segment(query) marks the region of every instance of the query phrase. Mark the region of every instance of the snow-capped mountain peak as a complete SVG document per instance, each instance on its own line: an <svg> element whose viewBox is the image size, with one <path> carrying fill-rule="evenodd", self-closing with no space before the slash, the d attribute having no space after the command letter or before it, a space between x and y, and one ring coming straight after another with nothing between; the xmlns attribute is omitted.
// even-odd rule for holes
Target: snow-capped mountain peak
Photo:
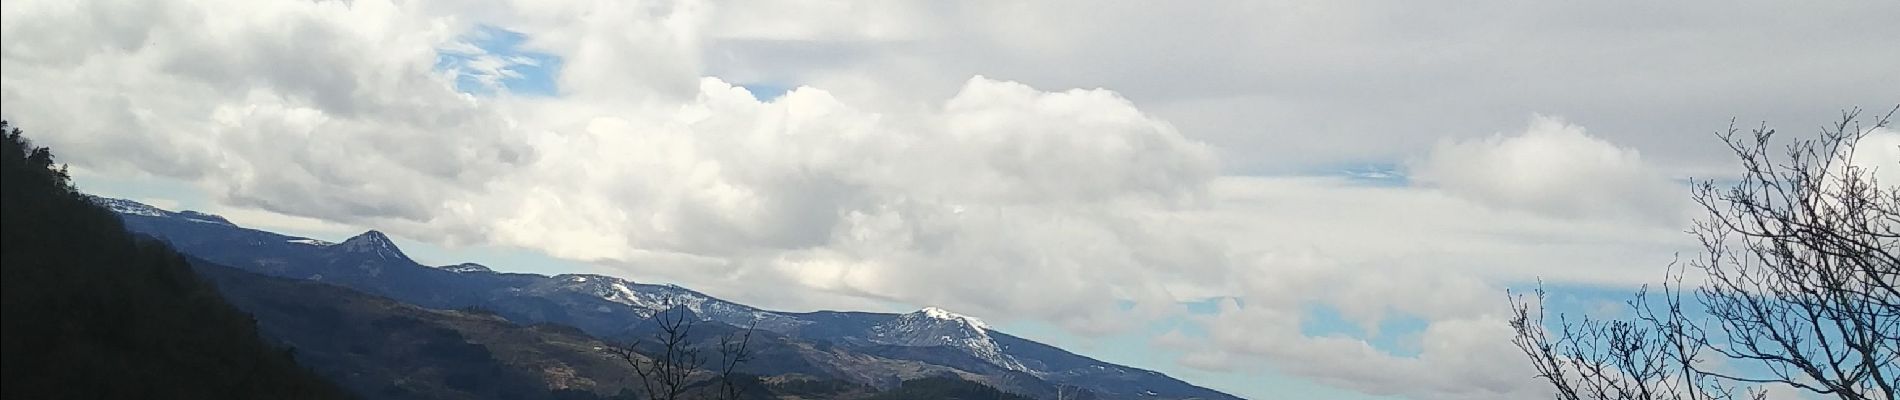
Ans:
<svg viewBox="0 0 1900 400"><path fill-rule="evenodd" d="M904 346L946 346L958 349L998 366L1011 370L1028 371L1026 367L1012 356L1006 354L990 335L988 325L977 319L935 307L927 307L918 311L897 316L891 320L871 327L869 340L875 343Z"/></svg>
<svg viewBox="0 0 1900 400"><path fill-rule="evenodd" d="M987 331L990 327L985 323L977 318L955 313L944 309L932 306L924 308L916 312L928 317L941 320L961 322L977 329Z"/></svg>
<svg viewBox="0 0 1900 400"><path fill-rule="evenodd" d="M348 239L332 247L348 253L363 254L386 259L396 259L407 260L408 258L393 242L387 235L375 230L371 230Z"/></svg>

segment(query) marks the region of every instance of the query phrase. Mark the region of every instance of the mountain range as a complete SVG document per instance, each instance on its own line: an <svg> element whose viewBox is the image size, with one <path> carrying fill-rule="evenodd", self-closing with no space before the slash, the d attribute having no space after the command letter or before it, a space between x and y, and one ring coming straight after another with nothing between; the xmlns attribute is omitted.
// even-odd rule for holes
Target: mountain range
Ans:
<svg viewBox="0 0 1900 400"><path fill-rule="evenodd" d="M211 267L202 268L240 308L257 315L261 331L301 352L302 360L321 358L336 365L312 367L319 372L360 375L364 358L381 354L291 328L315 326L298 310L311 303L342 304L322 314L374 313L405 316L395 323L452 349L460 343L481 343L487 350L443 350L478 362L483 354L515 354L513 364L497 361L495 372L457 372L536 382L557 389L607 394L626 388L624 366L614 366L599 349L648 330L649 316L677 308L712 327L705 335L756 325L759 335L756 361L741 368L769 382L809 379L880 390L899 388L908 380L946 376L964 379L1033 398L1054 398L1059 388L1080 389L1098 399L1233 399L1237 397L1187 383L1153 371L1104 362L996 330L980 320L933 307L902 314L840 311L778 312L731 302L678 286L641 283L615 277L590 274L545 275L504 272L473 262L429 267L413 260L385 234L372 230L336 243L243 227L216 215L190 211L171 211L128 200L96 197L92 201L117 213L129 231L156 238ZM399 393L430 388L377 387L368 380L338 379L361 393ZM525 327L533 332L502 335L489 325ZM478 387L458 392L478 398L500 394ZM431 359L397 353L385 356L410 361ZM273 297L293 295L305 301L289 304ZM524 357L531 358L535 368L522 368Z"/></svg>

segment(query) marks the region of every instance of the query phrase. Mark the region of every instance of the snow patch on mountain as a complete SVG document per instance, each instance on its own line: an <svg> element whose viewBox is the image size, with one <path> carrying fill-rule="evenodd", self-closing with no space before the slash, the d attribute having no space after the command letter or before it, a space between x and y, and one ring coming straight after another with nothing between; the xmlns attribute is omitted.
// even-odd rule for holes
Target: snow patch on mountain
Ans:
<svg viewBox="0 0 1900 400"><path fill-rule="evenodd" d="M985 331L989 330L989 326L979 319L959 314L943 309L935 307L926 307L918 311L928 317L943 320L960 322L968 325L976 329Z"/></svg>
<svg viewBox="0 0 1900 400"><path fill-rule="evenodd" d="M812 322L773 312L767 311L714 298L678 286L642 284L610 276L587 274L564 274L555 277L559 290L586 294L628 306L639 315L646 317L673 307L684 307L703 320L720 322L730 325L742 327L757 323L758 329L783 333Z"/></svg>
<svg viewBox="0 0 1900 400"><path fill-rule="evenodd" d="M164 210L138 202L128 200L91 196L90 199L96 204L103 206L116 213L129 215L133 215L157 217L167 217L170 213Z"/></svg>
<svg viewBox="0 0 1900 400"><path fill-rule="evenodd" d="M903 346L947 346L961 350L997 366L1012 370L1033 372L1014 357L1005 353L990 335L988 325L975 318L934 307L927 307L918 311L898 316L890 321L871 327L869 340L875 343Z"/></svg>
<svg viewBox="0 0 1900 400"><path fill-rule="evenodd" d="M452 272L463 273L495 272L492 269L484 265L473 263L463 263L459 264L440 266L436 268Z"/></svg>
<svg viewBox="0 0 1900 400"><path fill-rule="evenodd" d="M175 218L194 222L236 226L224 218L216 215L192 211L172 212L131 200L101 197L88 195L87 198L92 202L118 214L125 215L164 218Z"/></svg>
<svg viewBox="0 0 1900 400"><path fill-rule="evenodd" d="M236 225L222 217L217 215L198 212L196 211L187 210L174 213L175 216L194 222L217 224L234 226Z"/></svg>
<svg viewBox="0 0 1900 400"><path fill-rule="evenodd" d="M304 238L294 239L286 240L287 243L308 245L321 247L334 245L335 243L316 239Z"/></svg>

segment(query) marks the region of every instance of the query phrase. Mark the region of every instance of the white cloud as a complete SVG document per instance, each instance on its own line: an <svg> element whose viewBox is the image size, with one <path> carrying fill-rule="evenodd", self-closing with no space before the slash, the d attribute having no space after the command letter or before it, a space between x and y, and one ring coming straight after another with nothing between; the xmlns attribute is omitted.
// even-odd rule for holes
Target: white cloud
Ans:
<svg viewBox="0 0 1900 400"><path fill-rule="evenodd" d="M1852 154L1847 156L1850 164L1860 168L1878 184L1886 187L1900 186L1900 133L1888 128L1872 129L1857 143Z"/></svg>
<svg viewBox="0 0 1900 400"><path fill-rule="evenodd" d="M23 2L9 3L1 94L8 114L49 133L45 143L64 150L72 161L106 173L140 172L205 181L224 202L283 213L349 220L427 221L436 207L433 197L460 191L534 159L534 155L504 132L508 124L482 102L453 90L433 68L437 48L459 33L453 18L423 16L396 4L368 1L349 4L330 2L139 3L135 6L94 3L52 4ZM108 48L59 43L93 41L101 33L125 36Z"/></svg>
<svg viewBox="0 0 1900 400"><path fill-rule="evenodd" d="M1242 171L1301 172L1315 166L1405 157L1448 136L1469 139L1518 126L1526 114L1557 111L1616 143L1638 147L1673 174L1727 167L1725 157L1707 136L1732 118L1791 126L1818 126L1843 107L1890 108L1900 76L1886 72L1900 61L1881 38L1900 36L1900 26L1883 17L1900 12L1900 4L1875 0L1825 4L1607 1L1553 4L1477 0L1450 7L1402 1L1318 2L1269 0L1214 6L1166 2L1105 4L1091 1L1046 1L1009 5L915 1L840 4L826 1L746 2L720 8L705 36L707 69L736 81L789 82L823 87L855 104L903 108L927 104L957 91L957 80L972 75L998 76L1040 87L1105 87L1115 89L1156 115L1178 124L1187 136L1213 144L1230 164Z"/></svg>
<svg viewBox="0 0 1900 400"><path fill-rule="evenodd" d="M0 2L0 108L68 161L99 174L148 174L191 181L236 217L316 231L368 225L439 244L496 244L537 249L558 257L615 266L634 279L671 280L761 306L801 309L941 305L993 319L1036 318L1084 333L1112 332L1175 311L1176 300L1235 295L1245 302L1199 322L1214 339L1197 346L1173 337L1182 365L1243 372L1262 365L1361 391L1424 398L1521 398L1533 387L1502 340L1502 287L1541 277L1571 283L1623 284L1648 280L1682 246L1680 192L1666 173L1705 166L1711 140L1693 134L1739 115L1773 119L1886 95L1892 54L1854 51L1892 25L1835 21L1883 14L1864 10L1777 10L1665 5L1654 20L1613 5L1531 11L1501 1L1450 14L1398 4L1327 5L1272 2L1230 8L1044 3L1003 6L904 2L764 4L689 1L267 2L205 0L169 2ZM555 97L473 96L455 91L452 73L434 69L441 51L474 52L463 40L480 25L522 32L521 51L560 57ZM1327 304L1369 331L1396 314L1424 319L1417 357L1393 356L1355 339L1301 335L1302 306ZM1326 168L1333 162L1397 159L1424 155L1411 177L1428 187L1369 187L1341 178L1244 177L1222 174ZM1483 137L1512 127L1533 110L1559 110L1594 129L1539 118L1518 135ZM1763 36L1760 24L1730 24L1762 15L1789 15L1771 23L1829 39ZM806 84L763 103L733 83ZM482 59L470 66L494 83L518 60ZM1713 71L1702 60L1747 58L1763 66ZM1629 24L1609 31L1587 22Z"/></svg>
<svg viewBox="0 0 1900 400"><path fill-rule="evenodd" d="M623 265L641 275L692 281L747 278L759 286L787 280L863 298L949 306L1004 318L1039 317L1092 333L1127 325L1116 300L1170 303L1164 285L1219 268L1219 256L1152 213L1196 202L1218 169L1211 152L1109 90L1043 91L1011 82L974 77L939 106L905 112L873 112L839 101L820 89L802 88L766 103L719 79L695 77L696 28L712 5L685 3L632 6L609 2L530 8L496 26L530 33L523 47L563 57L560 98L474 97L454 92L451 74L432 70L442 49L453 51L477 24L457 16L433 15L426 4L356 3L275 3L251 9L212 2L164 3L152 19L107 19L101 30L138 32L142 37L110 51L74 47L58 57L38 55L39 42L10 42L6 48L5 105L79 164L100 171L150 170L159 175L196 180L229 206L380 228L437 242L507 244L547 250L555 256ZM119 11L106 4L80 4L72 10L28 4L9 9L8 38L42 29L20 21L97 21L86 14ZM556 26L543 24L572 17L581 23Z"/></svg>
<svg viewBox="0 0 1900 400"><path fill-rule="evenodd" d="M1668 263L1672 253L1691 243L1678 227L1613 220L1583 220L1490 207L1433 188L1365 186L1346 178L1221 177L1209 187L1214 204L1207 208L1182 211L1185 222L1226 243L1253 265L1290 274L1337 269L1331 273L1364 275L1366 280L1393 279L1368 272L1400 267L1478 277L1498 282L1527 282L1540 277L1559 281L1623 284L1654 278L1654 267Z"/></svg>
<svg viewBox="0 0 1900 400"><path fill-rule="evenodd" d="M1344 178L1223 178L1210 186L1211 207L1184 211L1183 221L1218 239L1234 254L1219 287L1209 291L1239 298L1215 314L1196 321L1209 335L1197 345L1182 336L1159 343L1185 352L1177 362L1188 367L1221 371L1264 367L1363 392L1426 399L1516 399L1543 395L1537 381L1520 373L1521 357L1509 343L1504 287L1523 287L1536 280L1618 287L1654 280L1676 252L1692 249L1690 238L1674 227L1618 220L1577 220L1570 217L1500 209L1429 188L1365 186ZM1307 336L1301 327L1314 322L1305 310L1316 304L1330 307L1371 337L1380 335L1380 323L1397 318L1415 318L1426 324L1420 333L1396 332L1400 347L1419 349L1417 356L1375 346L1364 337Z"/></svg>
<svg viewBox="0 0 1900 400"><path fill-rule="evenodd" d="M324 238L341 238L350 237L363 232L364 228L342 224L315 218L287 215L254 208L219 206L215 206L201 211L220 216L240 226L293 235L325 235Z"/></svg>
<svg viewBox="0 0 1900 400"><path fill-rule="evenodd" d="M1248 289L1245 307L1233 300L1224 300L1218 313L1198 321L1208 331L1206 341L1190 348L1178 362L1198 369L1225 370L1252 363L1366 393L1424 399L1520 399L1542 395L1543 386L1521 373L1522 356L1509 343L1511 336L1500 288L1422 271L1379 271L1404 285L1382 287L1381 291L1349 290L1344 296L1362 303L1373 303L1399 311L1424 314L1428 324L1415 337L1418 355L1395 355L1360 338L1337 336L1309 336L1301 332L1303 316L1299 307L1276 303L1290 286L1327 288L1339 283L1353 285L1359 274L1376 273L1362 270L1350 273L1341 271L1318 277L1272 276L1273 281L1261 280ZM1405 306L1422 299L1430 299L1435 295L1491 299L1452 306L1443 302L1422 306ZM1324 294L1315 297L1332 301L1340 300Z"/></svg>
<svg viewBox="0 0 1900 400"><path fill-rule="evenodd" d="M527 121L528 127L552 126L534 136L533 147L544 159L495 184L506 189L470 199L465 217L499 242L552 250L558 257L616 260L650 272L680 274L668 265L641 265L640 252L658 251L720 258L721 274L744 273L762 279L789 279L819 288L918 304L944 304L995 314L1068 318L1074 327L1100 325L1118 297L1156 298L1169 273L1156 263L1194 261L1195 245L1152 230L1146 212L1194 202L1216 171L1211 153L1107 91L1042 92L1023 85L978 77L936 111L875 115L841 103L823 91L802 87L770 102L759 102L740 89L714 79L703 80L698 98L680 107L596 115L550 112L564 119ZM563 128L566 119L586 119L580 128Z"/></svg>
<svg viewBox="0 0 1900 400"><path fill-rule="evenodd" d="M1417 182L1444 190L1458 196L1501 207L1575 218L1620 218L1675 226L1687 220L1686 186L1672 183L1668 178L1645 162L1638 153L1587 134L1583 128L1553 117L1537 116L1522 133L1508 137L1496 136L1482 140L1441 143L1429 156L1412 167L1412 178Z"/></svg>

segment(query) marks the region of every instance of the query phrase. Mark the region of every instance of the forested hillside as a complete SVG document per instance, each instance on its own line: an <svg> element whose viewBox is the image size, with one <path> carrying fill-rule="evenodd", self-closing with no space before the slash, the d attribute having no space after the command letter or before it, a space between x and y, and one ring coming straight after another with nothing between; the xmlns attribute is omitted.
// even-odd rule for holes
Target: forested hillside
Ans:
<svg viewBox="0 0 1900 400"><path fill-rule="evenodd" d="M226 302L215 289L193 273L185 258L164 244L127 234L116 215L89 202L72 188L64 169L55 165L50 149L32 146L19 132L0 121L0 131L6 132L0 151L0 228L0 296L4 297L0 330L0 353L5 356L1 397L9 399L217 399L315 399L348 398L337 388L297 364L291 351L274 347L261 339L251 318Z"/></svg>
<svg viewBox="0 0 1900 400"><path fill-rule="evenodd" d="M1032 400L1031 398L1005 392L987 386L961 379L946 377L934 377L907 381L898 388L881 393L867 400L941 399L970 400Z"/></svg>

